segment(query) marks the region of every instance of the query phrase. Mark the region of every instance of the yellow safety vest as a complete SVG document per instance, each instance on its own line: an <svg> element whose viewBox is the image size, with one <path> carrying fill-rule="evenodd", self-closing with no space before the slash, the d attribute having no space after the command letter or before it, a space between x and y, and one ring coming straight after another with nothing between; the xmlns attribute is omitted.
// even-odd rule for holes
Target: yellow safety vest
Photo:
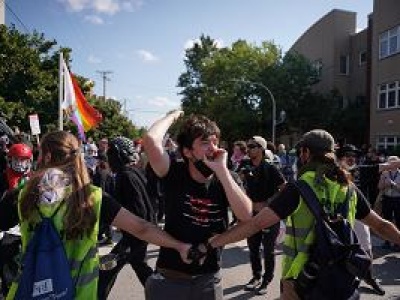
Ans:
<svg viewBox="0 0 400 300"><path fill-rule="evenodd" d="M90 197L93 197L95 214L97 220L92 231L81 238L77 240L67 240L63 235L64 246L70 265L71 275L75 284L75 294L74 299L80 299L84 300L89 299L97 299L97 292L99 269L99 260L97 248L97 242L99 227L100 212L102 195L101 189L91 185ZM52 219L55 226L58 232L63 232L63 221L66 211L65 200L58 205L39 204L39 208L42 214L48 217L52 216L54 211L61 205L60 209ZM20 224L22 243L22 253L24 253L29 242L32 237L34 225L26 221L21 221ZM19 284L15 281L12 285L6 299L14 299ZM41 221L38 212L35 222ZM22 220L20 210L20 206L18 206L19 216L20 220ZM20 194L19 200L26 190L24 189Z"/></svg>
<svg viewBox="0 0 400 300"><path fill-rule="evenodd" d="M282 277L285 279L292 278L296 279L299 274L308 260L308 256L309 250L315 239L314 226L315 219L302 198L300 196L300 202L293 214L286 219L286 234L283 245L283 250ZM348 187L339 184L325 177L326 185L316 185L314 181L315 176L315 172L310 171L302 174L301 179L307 182L316 194L317 198L321 201L327 201L324 206L333 208L346 200L347 191ZM349 211L347 218L353 226L354 223L357 199L356 193L353 194L350 200Z"/></svg>

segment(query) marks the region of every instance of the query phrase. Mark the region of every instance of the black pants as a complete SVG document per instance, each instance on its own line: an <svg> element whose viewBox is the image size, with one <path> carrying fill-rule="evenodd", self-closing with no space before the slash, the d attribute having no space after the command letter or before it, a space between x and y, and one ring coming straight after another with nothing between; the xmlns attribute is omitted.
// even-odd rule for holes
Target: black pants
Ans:
<svg viewBox="0 0 400 300"><path fill-rule="evenodd" d="M107 298L114 284L118 274L125 264L129 263L143 286L145 286L146 281L153 272L153 269L146 263L146 255L148 243L131 236L124 234L119 243L112 249L111 253L118 254L120 255L121 259L119 259L116 267L110 270L100 270L98 289L98 298L102 300ZM122 255L128 251L129 251L127 255Z"/></svg>
<svg viewBox="0 0 400 300"><path fill-rule="evenodd" d="M275 256L274 252L275 246L275 242L279 233L280 227L280 222L268 228L258 232L252 236L247 239L247 243L249 248L250 254L250 259L253 276L256 277L261 278L262 272L261 254L260 251L261 245L263 246L264 266L264 272L263 279L269 281L267 282L272 282L275 266Z"/></svg>
<svg viewBox="0 0 400 300"><path fill-rule="evenodd" d="M391 222L395 221L394 222L394 223L399 230L400 228L400 197L394 197L382 196L382 214L383 218Z"/></svg>

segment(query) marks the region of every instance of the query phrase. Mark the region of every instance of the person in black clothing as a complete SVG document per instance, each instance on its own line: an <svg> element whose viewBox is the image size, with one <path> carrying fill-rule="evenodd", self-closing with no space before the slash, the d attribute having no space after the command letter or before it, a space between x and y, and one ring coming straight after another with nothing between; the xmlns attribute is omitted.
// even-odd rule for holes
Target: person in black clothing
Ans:
<svg viewBox="0 0 400 300"><path fill-rule="evenodd" d="M102 152L98 152L97 158L98 162L96 169L91 179L94 185L100 187L104 191L112 196L116 195L115 194L115 177L111 170L109 166L107 157L106 153ZM101 223L99 228L98 241L99 245L112 244L112 231L111 227L107 224Z"/></svg>
<svg viewBox="0 0 400 300"><path fill-rule="evenodd" d="M359 186L361 190L373 208L379 191L378 186L380 175L377 171L377 166L381 163L380 159L375 149L370 147L365 157L365 160L358 166L359 172Z"/></svg>
<svg viewBox="0 0 400 300"><path fill-rule="evenodd" d="M25 227L29 224L35 225L35 220L39 220L39 214L37 210L45 204L47 208L55 210L55 205L62 205L66 207L60 210L66 215L59 217L64 221L55 225L64 242L68 239L68 249L67 254L70 261L74 257L71 253L74 248L89 247L96 249L96 242L92 237L97 235L99 218L108 223L134 235L141 239L158 245L175 249L179 252L183 261L190 263L188 255L191 245L180 242L150 222L136 216L125 209L111 197L101 193L100 189L91 186L89 176L82 157L78 139L70 133L62 131L47 133L41 140L40 152L41 162L38 171L33 174L20 193L16 190L7 192L0 202L0 230L7 230L23 221ZM79 275L75 277L78 287L76 297L81 300L79 292L85 290L80 288L82 284L89 285L92 294L88 299L97 299L97 265L93 269L93 277L83 273L84 278ZM26 235L27 230L21 231L24 252L31 237ZM83 260L86 269L86 263L98 262L98 252L89 260ZM88 242L82 243L82 236ZM130 200L136 195L129 195Z"/></svg>
<svg viewBox="0 0 400 300"><path fill-rule="evenodd" d="M2 135L0 132L0 174L2 174L5 172L7 165L7 154L8 150L9 140L8 136L4 134ZM6 191L6 187L4 190L4 187L2 190ZM0 184L1 185L2 185L1 181ZM2 194L1 192L0 196Z"/></svg>
<svg viewBox="0 0 400 300"><path fill-rule="evenodd" d="M195 245L203 242L215 234L223 232L228 226L228 207L230 206L240 222L251 218L251 203L241 187L239 178L229 171L226 164L227 154L225 150L218 147L220 132L216 124L203 116L191 116L182 124L177 139L179 150L183 160L175 160L171 159L162 144L166 132L173 122L181 116L182 111L173 111L154 123L143 138L143 144L150 163L155 173L162 178L165 197L165 231L177 238ZM145 295L148 300L162 300L166 299L183 300L191 299L206 300L218 300L223 298L220 270L221 266L221 249L214 249L201 264L197 260L189 265L185 264L180 257L168 249L161 247L156 266L156 273L150 277L146 283Z"/></svg>
<svg viewBox="0 0 400 300"><path fill-rule="evenodd" d="M114 195L117 201L125 208L137 216L154 223L154 212L149 197L147 189L147 181L142 170L131 165L135 160L135 151L133 141L124 137L117 137L109 141L109 147L107 151L108 161L111 169L115 174L115 186ZM125 258L118 260L118 266L110 270L104 270L100 271L99 284L99 299L106 299L114 283L119 272L126 263L129 263L135 272L140 282L144 286L147 279L153 272L152 268L146 263L146 255L148 243L130 235L123 231L121 240L117 244L110 252L121 255Z"/></svg>
<svg viewBox="0 0 400 300"><path fill-rule="evenodd" d="M161 222L163 220L165 212L164 195L161 178L158 177L153 170L150 164L147 164L145 168L146 177L148 181L149 190L149 194L153 208L156 216L156 220L157 222Z"/></svg>
<svg viewBox="0 0 400 300"><path fill-rule="evenodd" d="M350 173L352 182L356 185L357 188L360 188L360 169L357 163L361 152L358 148L351 144L345 144L335 151L337 156L339 165ZM363 248L369 255L373 262L373 256L371 238L369 227L365 225L361 222L359 220L355 220L354 226L354 230L357 236L358 240L360 244ZM365 277L364 281L373 288L376 293L380 295L384 295L385 291L384 290L374 277L372 271L372 266L368 273Z"/></svg>
<svg viewBox="0 0 400 300"><path fill-rule="evenodd" d="M304 203L300 196L299 192L294 184L288 183L282 191L277 196L273 198L269 205L261 210L251 221L241 223L225 232L209 239L207 246L208 251L216 247L220 247L240 240L255 233L263 228L267 228L279 222L280 220L289 218L296 214L302 213L306 219L309 215L308 210L300 208ZM330 184L339 184L347 188L350 182L347 173L337 165L336 159L333 153L334 149L334 141L330 134L322 130L314 130L305 134L299 146L299 158L302 163L302 167L299 171L300 179L304 176L318 176L314 184L323 184L329 180ZM397 244L400 244L400 232L394 225L378 216L370 207L364 196L356 188L357 198L355 209L355 218L360 220L371 228L375 233ZM286 266L289 274L284 274L281 282L282 292L281 299L300 299L295 288L295 279L298 277L291 277L290 272L293 272L291 268L292 264ZM288 239L293 238L293 230L286 233ZM393 166L381 165L380 169L392 168ZM302 251L294 255L303 255ZM290 257L290 251L285 256ZM324 198L318 200L323 203Z"/></svg>
<svg viewBox="0 0 400 300"><path fill-rule="evenodd" d="M238 170L243 174L244 182L247 194L253 203L253 215L255 215L267 205L267 201L276 193L284 187L285 183L285 179L279 170L273 165L265 160L265 151L267 143L265 139L259 136L255 136L247 142L247 152L250 159L243 160ZM250 255L250 259L252 271L252 278L245 286L245 290L250 291L255 291L256 294L261 295L266 293L268 284L272 281L275 267L275 256L274 252L276 239L279 233L280 228L280 224L278 223L269 228L258 232L247 239ZM262 268L260 251L261 245L264 258L264 274L262 277Z"/></svg>

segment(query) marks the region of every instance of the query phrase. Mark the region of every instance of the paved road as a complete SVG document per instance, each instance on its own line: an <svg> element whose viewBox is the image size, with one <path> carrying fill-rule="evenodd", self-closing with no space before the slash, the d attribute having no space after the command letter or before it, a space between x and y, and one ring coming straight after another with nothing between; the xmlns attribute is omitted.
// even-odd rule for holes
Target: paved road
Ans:
<svg viewBox="0 0 400 300"><path fill-rule="evenodd" d="M248 249L245 242L241 241L226 248L223 255L223 271L224 299L238 300L251 299L278 299L279 295L279 279L281 275L280 265L282 256L281 252L277 248L277 266L274 279L270 285L267 296L256 296L252 293L243 291L243 284L249 280L251 276L250 267L248 257ZM365 300L376 299L400 299L400 252L392 253L382 249L379 246L381 242L374 238L373 240L375 257L374 266L374 271L387 292L385 296L381 297L376 295L362 283L361 290L362 294L361 299ZM142 288L130 266L126 266L121 272L111 293L109 299L113 300L128 299L140 300L144 299L144 293ZM157 247L151 246L148 251L149 263L153 267L158 253ZM109 247L102 247L101 252L104 253L109 251Z"/></svg>

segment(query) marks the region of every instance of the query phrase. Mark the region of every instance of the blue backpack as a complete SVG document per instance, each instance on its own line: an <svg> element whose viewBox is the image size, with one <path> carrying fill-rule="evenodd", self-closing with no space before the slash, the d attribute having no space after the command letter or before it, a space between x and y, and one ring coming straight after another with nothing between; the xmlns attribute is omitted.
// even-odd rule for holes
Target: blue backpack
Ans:
<svg viewBox="0 0 400 300"><path fill-rule="evenodd" d="M56 214L62 205L61 203L54 213L49 217L44 217L38 208L41 220L36 226L33 235L27 246L26 252L22 259L21 272L18 283L18 288L16 294L15 299L19 300L34 299L73 299L74 293L74 285L70 270L69 262L62 241L58 232L53 223L52 219Z"/></svg>

